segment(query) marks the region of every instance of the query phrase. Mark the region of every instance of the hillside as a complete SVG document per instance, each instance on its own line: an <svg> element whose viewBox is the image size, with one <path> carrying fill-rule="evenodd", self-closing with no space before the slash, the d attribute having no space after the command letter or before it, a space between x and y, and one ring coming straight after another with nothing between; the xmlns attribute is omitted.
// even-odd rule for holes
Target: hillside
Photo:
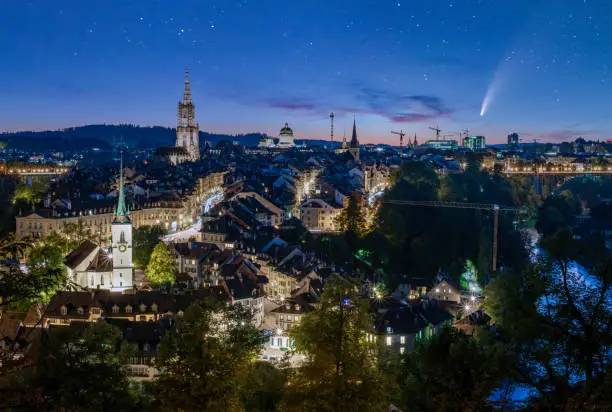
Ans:
<svg viewBox="0 0 612 412"><path fill-rule="evenodd" d="M130 125L87 125L60 130L35 132L26 131L0 134L0 141L6 142L9 148L33 150L37 151L54 150L78 150L95 147L107 149L122 142L133 148L149 148L174 145L176 129L156 126L152 127L145 127ZM222 140L232 140L235 136L228 135L200 132L200 142L209 141L214 145ZM242 144L248 146L256 145L264 134L257 133L236 136L237 140Z"/></svg>

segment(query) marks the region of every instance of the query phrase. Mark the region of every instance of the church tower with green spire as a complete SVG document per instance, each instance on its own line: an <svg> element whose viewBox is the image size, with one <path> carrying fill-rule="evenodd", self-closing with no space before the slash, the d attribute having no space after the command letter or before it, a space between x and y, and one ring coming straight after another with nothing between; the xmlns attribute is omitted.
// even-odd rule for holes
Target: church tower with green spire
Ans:
<svg viewBox="0 0 612 412"><path fill-rule="evenodd" d="M113 264L112 289L117 290L121 290L133 287L132 239L132 224L129 215L129 211L125 201L123 168L123 157L121 154L120 173L118 195L118 202L116 207L112 224L112 260Z"/></svg>

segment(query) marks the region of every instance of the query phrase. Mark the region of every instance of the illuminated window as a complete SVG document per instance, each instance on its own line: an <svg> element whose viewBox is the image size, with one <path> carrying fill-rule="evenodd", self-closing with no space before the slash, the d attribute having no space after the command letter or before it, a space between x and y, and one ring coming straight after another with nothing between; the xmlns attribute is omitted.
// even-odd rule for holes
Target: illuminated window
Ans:
<svg viewBox="0 0 612 412"><path fill-rule="evenodd" d="M144 303L140 305L140 310L141 312L145 312L146 308L146 306Z"/></svg>
<svg viewBox="0 0 612 412"><path fill-rule="evenodd" d="M405 348L404 347L400 347L400 354L404 354L405 352Z"/></svg>
<svg viewBox="0 0 612 412"><path fill-rule="evenodd" d="M118 313L119 311L119 306L115 304L114 306L113 304L112 311L114 313Z"/></svg>
<svg viewBox="0 0 612 412"><path fill-rule="evenodd" d="M81 315L84 313L84 309L81 307L80 306L77 310L77 313Z"/></svg>
<svg viewBox="0 0 612 412"><path fill-rule="evenodd" d="M153 312L157 312L158 307L157 306L154 302L151 306L151 308Z"/></svg>
<svg viewBox="0 0 612 412"><path fill-rule="evenodd" d="M67 313L67 307L65 306L61 306L60 311L61 315L66 315Z"/></svg>
<svg viewBox="0 0 612 412"><path fill-rule="evenodd" d="M392 342L392 338L391 336L387 336L386 339L386 344L387 346L391 346Z"/></svg>
<svg viewBox="0 0 612 412"><path fill-rule="evenodd" d="M132 313L132 306L128 304L125 308L126 313Z"/></svg>
<svg viewBox="0 0 612 412"><path fill-rule="evenodd" d="M405 344L406 337L404 336L400 336L400 342L401 344Z"/></svg>

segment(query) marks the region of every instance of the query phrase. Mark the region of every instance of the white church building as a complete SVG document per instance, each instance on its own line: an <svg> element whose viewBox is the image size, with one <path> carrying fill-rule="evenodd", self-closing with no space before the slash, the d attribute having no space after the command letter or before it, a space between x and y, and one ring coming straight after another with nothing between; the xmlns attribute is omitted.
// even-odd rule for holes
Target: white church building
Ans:
<svg viewBox="0 0 612 412"><path fill-rule="evenodd" d="M129 218L129 210L125 204L123 168L121 163L118 202L112 224L112 251L108 253L98 245L88 240L84 241L79 247L74 250L66 257L65 262L69 279L80 287L93 289L98 288L120 291L133 287L132 236L132 224Z"/></svg>

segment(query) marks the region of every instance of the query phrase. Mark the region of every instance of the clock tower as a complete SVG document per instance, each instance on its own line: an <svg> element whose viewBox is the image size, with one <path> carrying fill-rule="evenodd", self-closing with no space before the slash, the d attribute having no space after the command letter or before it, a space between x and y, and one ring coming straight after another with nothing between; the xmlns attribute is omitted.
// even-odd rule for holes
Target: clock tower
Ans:
<svg viewBox="0 0 612 412"><path fill-rule="evenodd" d="M121 157L121 164L118 197L118 203L116 207L112 224L112 259L113 263L112 284L112 289L119 290L133 287L132 241L132 224L129 218L129 210L126 206L124 191L123 166L122 155Z"/></svg>

